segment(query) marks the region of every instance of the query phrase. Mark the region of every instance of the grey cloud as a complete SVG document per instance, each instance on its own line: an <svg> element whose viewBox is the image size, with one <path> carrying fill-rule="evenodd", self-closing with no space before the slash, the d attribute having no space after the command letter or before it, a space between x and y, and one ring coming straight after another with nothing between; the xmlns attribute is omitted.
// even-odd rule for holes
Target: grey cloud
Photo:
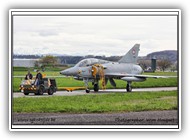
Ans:
<svg viewBox="0 0 190 140"><path fill-rule="evenodd" d="M59 35L59 33L55 31L51 30L43 30L39 32L39 35L42 36L46 37L47 36L52 36Z"/></svg>
<svg viewBox="0 0 190 140"><path fill-rule="evenodd" d="M69 16L65 17L59 16L51 17L40 17L14 17L14 53L19 52L25 54L55 53L75 55L76 54L87 55L88 53L100 55L104 54L108 56L109 55L122 55L131 47L136 43L141 43L141 54L145 54L153 50L160 50L164 48L177 48L175 43L176 37L176 20L170 17L165 18L161 17L128 17L89 17L83 16L77 17ZM46 49L42 49L44 45Z"/></svg>

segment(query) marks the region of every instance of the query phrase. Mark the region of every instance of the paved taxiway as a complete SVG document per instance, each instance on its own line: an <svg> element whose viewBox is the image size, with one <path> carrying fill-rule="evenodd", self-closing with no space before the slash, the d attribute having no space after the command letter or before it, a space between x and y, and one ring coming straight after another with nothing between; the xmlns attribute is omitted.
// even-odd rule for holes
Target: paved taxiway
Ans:
<svg viewBox="0 0 190 140"><path fill-rule="evenodd" d="M126 92L127 94L126 89L108 89L104 90L99 90L99 92L94 92L92 89L90 93L87 93L83 90L75 90L71 92L63 91L58 91L52 95L55 96L71 96L78 95L93 94L100 94L113 93L117 92L118 93L122 93ZM133 89L132 93L133 92L137 92L150 91L168 91L177 90L177 87L160 87L156 88L139 88ZM46 97L52 97L50 96L46 93L42 96L36 96L32 93L31 93L28 95L27 96L20 92L15 92L14 94L13 92L13 96L14 98L21 97L44 97L48 96Z"/></svg>

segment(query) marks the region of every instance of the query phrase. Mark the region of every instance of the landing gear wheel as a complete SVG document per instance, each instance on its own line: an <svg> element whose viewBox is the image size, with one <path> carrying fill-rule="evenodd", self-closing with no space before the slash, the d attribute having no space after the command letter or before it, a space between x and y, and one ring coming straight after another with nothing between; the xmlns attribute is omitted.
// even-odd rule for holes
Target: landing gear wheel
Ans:
<svg viewBox="0 0 190 140"><path fill-rule="evenodd" d="M132 88L130 84L127 84L126 88L127 92L131 92L132 90Z"/></svg>
<svg viewBox="0 0 190 140"><path fill-rule="evenodd" d="M99 91L99 85L98 84L94 84L94 91L97 92Z"/></svg>
<svg viewBox="0 0 190 140"><path fill-rule="evenodd" d="M86 89L86 93L89 93L90 91L90 89Z"/></svg>
<svg viewBox="0 0 190 140"><path fill-rule="evenodd" d="M53 95L54 91L54 86L50 86L48 91L48 95Z"/></svg>

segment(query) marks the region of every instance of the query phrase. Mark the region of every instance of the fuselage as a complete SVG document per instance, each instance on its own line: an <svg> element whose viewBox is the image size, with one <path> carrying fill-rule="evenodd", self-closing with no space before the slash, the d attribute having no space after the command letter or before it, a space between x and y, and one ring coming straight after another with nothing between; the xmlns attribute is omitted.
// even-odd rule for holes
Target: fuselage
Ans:
<svg viewBox="0 0 190 140"><path fill-rule="evenodd" d="M90 59L86 59L82 60L73 67L67 69L60 72L60 74L62 74L68 76L74 76L74 78L78 80L82 80L84 78L93 78L92 71L92 65L96 64L100 64L103 68L104 74L108 79L110 77L115 78L121 78L121 74L122 75L132 74L136 75L137 74L141 74L143 71L141 67L139 65L130 63L124 63L112 62L99 59L89 58ZM120 76L118 76L119 74Z"/></svg>

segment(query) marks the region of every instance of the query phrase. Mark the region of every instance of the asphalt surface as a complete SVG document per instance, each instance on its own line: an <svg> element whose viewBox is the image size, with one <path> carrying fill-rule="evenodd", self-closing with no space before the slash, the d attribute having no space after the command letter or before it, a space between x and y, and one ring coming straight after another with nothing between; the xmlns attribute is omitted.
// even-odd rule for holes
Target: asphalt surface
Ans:
<svg viewBox="0 0 190 140"><path fill-rule="evenodd" d="M126 92L127 94L126 89L107 89L105 90L99 90L99 92L94 92L92 89L90 93L87 93L83 90L75 90L71 92L63 91L58 91L51 96L73 96L78 95L93 94L100 94L113 93L118 92L116 93L121 93ZM177 90L177 87L159 87L155 88L141 88L133 89L132 93L133 92L137 92L150 91L168 91ZM45 92L43 96L37 96L32 93L31 93L28 95L27 96L20 92L17 92L13 93L13 98L20 97L44 97L48 96L46 97L52 97L50 96L46 93Z"/></svg>
<svg viewBox="0 0 190 140"><path fill-rule="evenodd" d="M109 113L97 114L76 114L56 113L13 113L12 116L12 121L13 125L177 125L178 123L178 114L177 110L170 110L166 111L149 111L137 112L119 113L115 113L107 114Z"/></svg>

